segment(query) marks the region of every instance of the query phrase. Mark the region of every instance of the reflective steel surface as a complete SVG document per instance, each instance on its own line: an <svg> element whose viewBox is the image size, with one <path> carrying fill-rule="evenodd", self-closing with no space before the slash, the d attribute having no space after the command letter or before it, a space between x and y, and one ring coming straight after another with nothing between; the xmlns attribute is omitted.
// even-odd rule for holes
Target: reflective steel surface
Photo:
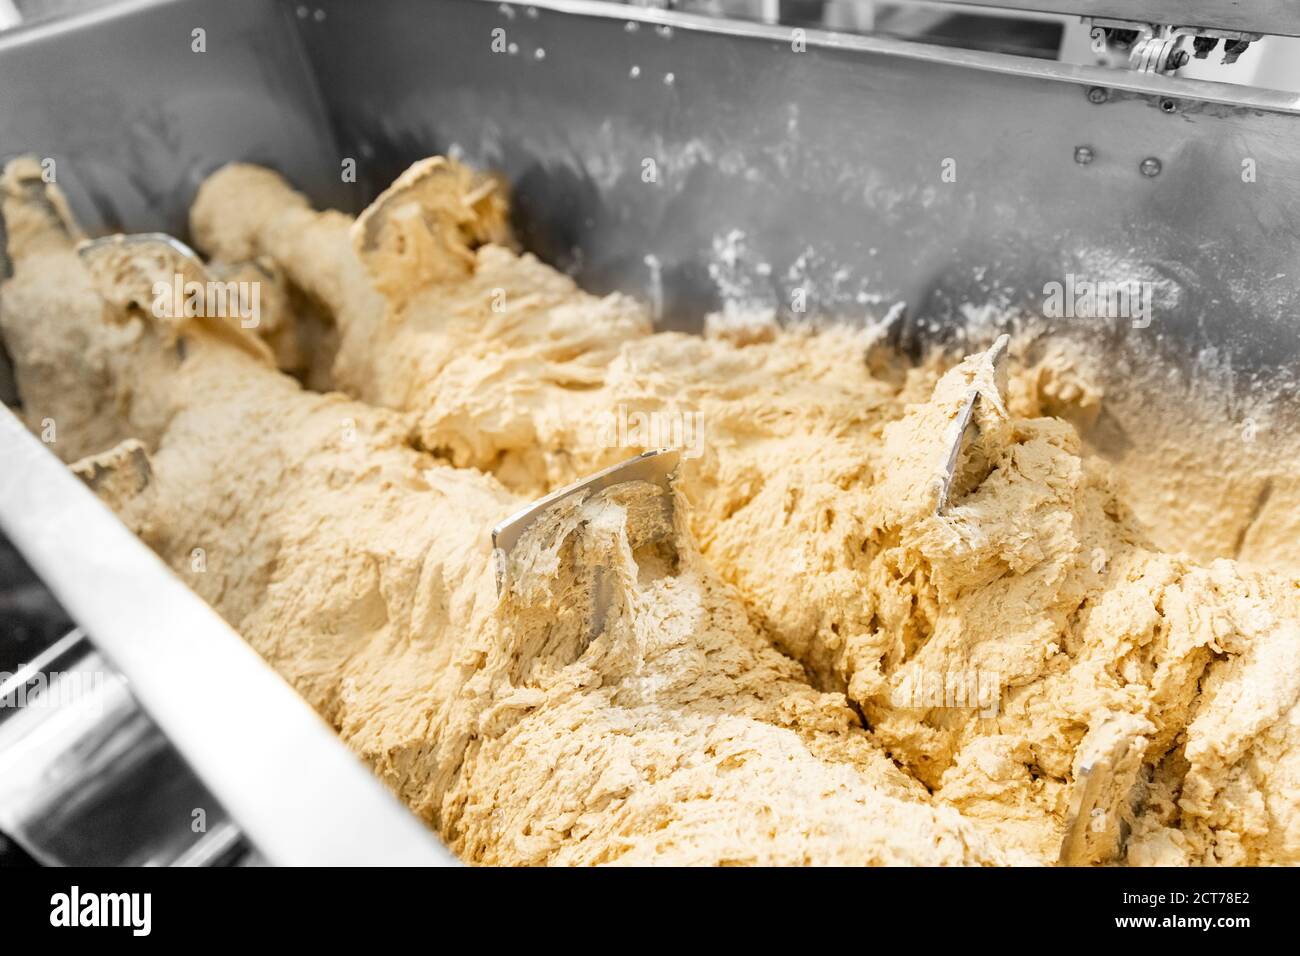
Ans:
<svg viewBox="0 0 1300 956"><path fill-rule="evenodd" d="M1155 351L1179 365L1211 348L1255 386L1260 378L1288 380L1299 355L1300 258L1300 103L1293 95L938 47L878 37L853 37L582 2L516 5L460 0L406 0L361 6L337 0L300 24L343 155L357 157L362 204L417 157L446 150L504 172L513 184L517 223L526 246L596 290L628 290L658 305L664 326L692 328L706 312L729 306L866 322L902 300L921 334L941 338L969 325L970 313L994 310L1041 315L1048 283L1078 280L1146 283L1152 298L1151 322L1095 321L1086 329L1144 361ZM383 69L357 50L382 51Z"/></svg>

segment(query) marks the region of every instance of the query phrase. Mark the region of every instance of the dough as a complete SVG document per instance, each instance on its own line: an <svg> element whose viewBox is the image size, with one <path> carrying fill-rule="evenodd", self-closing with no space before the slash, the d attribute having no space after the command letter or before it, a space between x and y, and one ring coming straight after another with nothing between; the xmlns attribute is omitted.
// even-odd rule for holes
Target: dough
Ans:
<svg viewBox="0 0 1300 956"><path fill-rule="evenodd" d="M1005 864L1029 859L997 845L993 833L934 801L875 746L842 695L819 692L751 627L735 594L701 559L681 518L668 528L645 503L659 491L625 486L571 506L535 526L516 551L510 592L498 601L487 529L524 502L478 470L453 467L409 446L403 416L333 395L313 395L204 323L161 323L141 310L109 308L58 221L30 199L31 166L18 162L5 172L4 216L31 228L10 232L15 274L3 287L3 327L30 422L52 416L61 426L55 451L76 458L89 438L129 432L139 437L76 467L108 495L123 519L290 681L382 779L468 861L487 863L834 863ZM596 634L581 591L597 566L615 571L611 609Z"/></svg>
<svg viewBox="0 0 1300 956"><path fill-rule="evenodd" d="M441 159L416 165L359 220L314 211L271 172L236 165L203 186L192 214L195 241L220 264L262 257L336 323L340 343L332 380L354 398L314 395L199 328L184 332L184 356L144 317L107 309L54 226L40 233L4 292L3 323L29 422L52 414L69 435L68 460L135 437L150 450L149 487L117 508L465 858L485 862L1056 862L1073 808L1084 802L1100 825L1065 862L1293 863L1300 860L1297 806L1300 591L1295 576L1160 552L1128 510L1105 463L1084 453L1075 425L1055 415L1095 415L1101 397L1042 365L1019 369L1004 394L977 356L951 368L880 369L865 360L867 337L845 330L787 330L735 340L653 333L642 309L624 296L595 297L507 242L499 185ZM670 556L643 543L657 525L647 488L616 488L547 517L520 546L516 584L498 603L486 548L487 528L530 498L654 443L608 429L641 413L650 421L705 424L680 473ZM952 423L971 385L980 386L979 437L964 460L952 507L936 516L937 476ZM616 576L614 611L592 635L592 569ZM32 214L11 168L6 217ZM207 571L190 574L194 547L205 547Z"/></svg>

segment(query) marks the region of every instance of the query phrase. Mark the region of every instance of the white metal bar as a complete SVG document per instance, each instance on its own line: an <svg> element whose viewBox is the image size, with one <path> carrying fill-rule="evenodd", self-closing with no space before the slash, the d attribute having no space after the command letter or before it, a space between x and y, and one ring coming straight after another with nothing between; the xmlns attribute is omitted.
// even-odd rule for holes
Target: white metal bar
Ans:
<svg viewBox="0 0 1300 956"><path fill-rule="evenodd" d="M129 678L132 692L260 851L273 863L292 865L445 865L454 861L447 851L354 757L320 718L215 612L183 584L111 511L5 408L0 412L0 526L72 617L90 634L96 646Z"/></svg>

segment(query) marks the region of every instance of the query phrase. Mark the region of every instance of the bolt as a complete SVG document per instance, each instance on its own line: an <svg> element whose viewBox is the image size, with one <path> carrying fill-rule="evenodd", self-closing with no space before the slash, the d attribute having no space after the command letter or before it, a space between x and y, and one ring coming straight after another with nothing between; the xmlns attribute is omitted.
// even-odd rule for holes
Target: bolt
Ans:
<svg viewBox="0 0 1300 956"><path fill-rule="evenodd" d="M1105 88L1097 87L1093 87L1088 90L1088 98L1092 104L1100 104L1106 102L1108 98L1108 92Z"/></svg>
<svg viewBox="0 0 1300 956"><path fill-rule="evenodd" d="M1149 177L1154 177L1160 174L1162 167L1162 163L1156 158L1150 157L1143 160L1140 165L1140 170L1143 175Z"/></svg>
<svg viewBox="0 0 1300 956"><path fill-rule="evenodd" d="M1172 99L1161 99L1160 105L1160 109L1164 112L1172 114L1177 111L1177 103Z"/></svg>
<svg viewBox="0 0 1300 956"><path fill-rule="evenodd" d="M1171 70L1176 70L1181 68L1187 64L1190 59L1188 53L1184 50L1179 50L1171 54L1167 62L1167 69Z"/></svg>
<svg viewBox="0 0 1300 956"><path fill-rule="evenodd" d="M1076 146L1074 153L1074 158L1077 164L1086 165L1092 162L1095 156L1093 149L1085 145Z"/></svg>

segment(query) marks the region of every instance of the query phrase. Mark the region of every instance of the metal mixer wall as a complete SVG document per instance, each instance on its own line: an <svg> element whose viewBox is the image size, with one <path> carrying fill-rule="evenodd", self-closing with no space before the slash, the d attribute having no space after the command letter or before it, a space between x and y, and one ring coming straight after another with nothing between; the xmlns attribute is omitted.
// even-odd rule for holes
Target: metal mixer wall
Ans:
<svg viewBox="0 0 1300 956"><path fill-rule="evenodd" d="M344 155L357 156L373 192L419 155L450 149L504 172L512 182L525 244L596 289L628 289L661 304L665 323L687 327L727 301L790 312L801 289L809 312L841 320L883 315L895 301L906 301L913 316L953 329L984 304L1039 312L1044 285L1070 275L1101 281L1146 280L1155 289L1154 318L1140 345L1171 339L1168 353L1182 358L1214 347L1244 369L1272 369L1300 355L1298 252L1300 123L1295 98L1206 83L1075 67L875 38L796 34L787 27L738 24L585 3L518 6L442 0L436 3L322 4L323 18L304 18L302 32ZM383 51L382 64L354 53L357 48ZM1242 181L1246 159L1255 171L1254 182ZM492 52L498 29L507 50Z"/></svg>
<svg viewBox="0 0 1300 956"><path fill-rule="evenodd" d="M357 210L412 159L446 149L503 172L513 183L517 222L526 245L595 290L622 288L654 302L665 325L689 328L726 303L851 321L883 316L898 300L941 337L983 306L1039 313L1046 284L1066 280L1143 281L1155 291L1151 325L1111 322L1104 331L1183 361L1211 349L1238 370L1284 377L1300 352L1300 279L1293 267L1300 252L1300 104L1289 94L1050 63L880 38L824 34L586 2L515 5L466 0L394 0L373 4L192 1L161 6L147 3L92 16L99 43L107 32L138 49L151 68L84 55L91 24L37 28L0 40L0 155L37 150L62 159L60 180L92 227L183 231L185 209L199 178L221 159L255 159L281 169L317 202ZM208 30L207 54L190 53L184 40L196 24ZM341 163L356 160L358 183L341 182Z"/></svg>

